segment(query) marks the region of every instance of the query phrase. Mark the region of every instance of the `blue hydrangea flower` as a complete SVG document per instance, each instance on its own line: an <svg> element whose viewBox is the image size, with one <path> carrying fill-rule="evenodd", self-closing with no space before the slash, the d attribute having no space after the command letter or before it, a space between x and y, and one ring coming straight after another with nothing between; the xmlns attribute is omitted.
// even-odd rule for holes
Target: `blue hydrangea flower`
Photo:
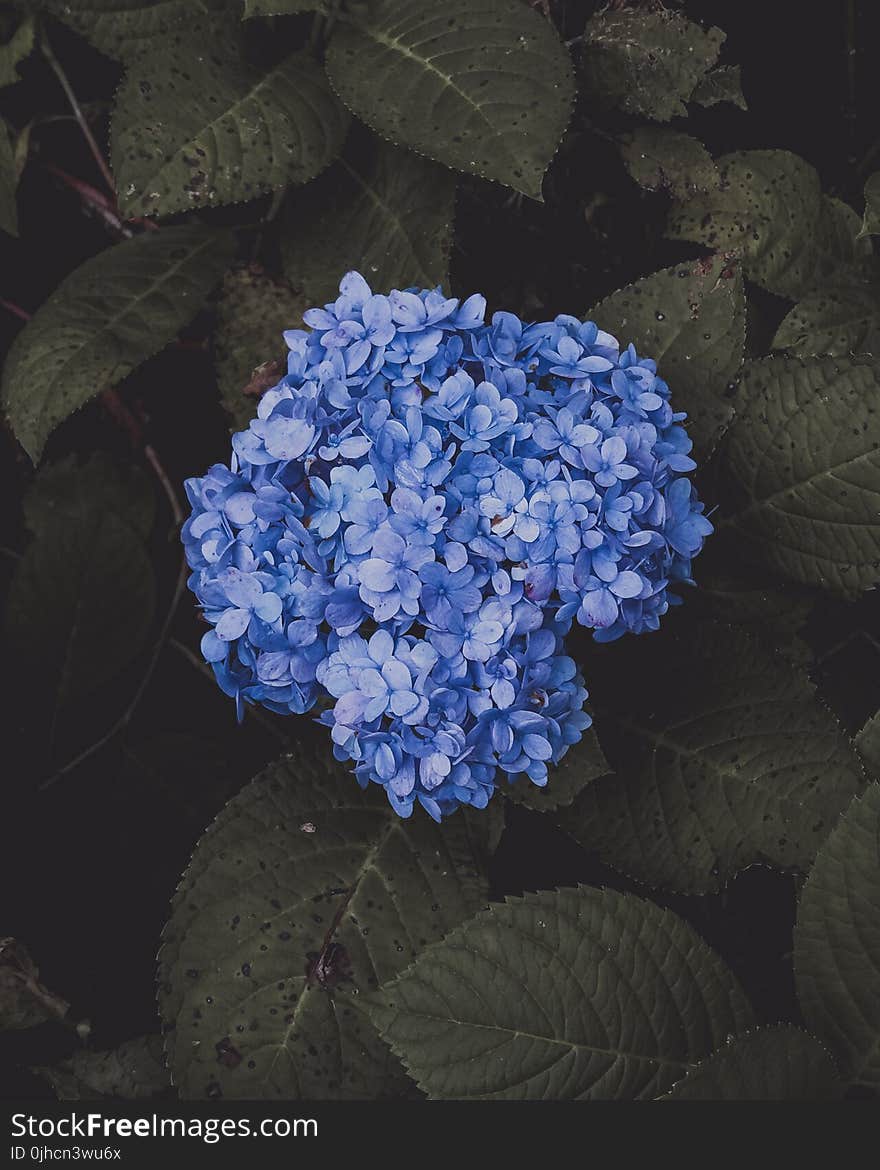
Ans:
<svg viewBox="0 0 880 1170"><path fill-rule="evenodd" d="M656 629L712 528L687 474L695 469L689 436L654 363L589 322L565 315L533 324L501 311L485 322L486 299L476 293L461 303L436 289L375 293L360 274L347 273L336 301L304 313L305 328L286 331L287 374L260 399L256 418L232 439L232 460L185 484L193 510L182 531L194 591L207 624L201 651L241 715L247 702L298 715L311 710L328 727L336 758L351 761L359 784L379 783L401 817L418 805L438 820L462 804L485 808L497 784L524 779L539 785L590 724L583 681L563 644L574 621L603 641Z"/></svg>

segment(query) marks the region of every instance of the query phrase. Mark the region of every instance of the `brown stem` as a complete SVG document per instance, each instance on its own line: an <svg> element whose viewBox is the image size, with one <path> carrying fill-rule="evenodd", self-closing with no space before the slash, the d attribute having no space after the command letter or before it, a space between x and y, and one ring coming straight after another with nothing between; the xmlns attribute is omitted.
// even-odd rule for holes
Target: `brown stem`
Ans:
<svg viewBox="0 0 880 1170"><path fill-rule="evenodd" d="M120 733L126 729L139 705L153 676L160 656L169 638L171 626L186 585L188 565L183 555L173 593L149 661L135 694L121 715L106 733L65 764L39 786L39 791L45 791L96 753ZM144 454L151 466L167 498L175 523L175 532L179 529L185 518L180 503L169 478L155 450L149 443L144 446ZM115 391L107 391L104 399L114 396L121 402Z"/></svg>
<svg viewBox="0 0 880 1170"><path fill-rule="evenodd" d="M41 49L61 86L96 163L115 201L116 195L115 183L112 174L94 137L66 75L60 63L54 55L45 30L43 30L41 40Z"/></svg>
<svg viewBox="0 0 880 1170"><path fill-rule="evenodd" d="M20 306L3 298L0 298L0 306L20 319L24 321L30 321L31 314L22 309Z"/></svg>

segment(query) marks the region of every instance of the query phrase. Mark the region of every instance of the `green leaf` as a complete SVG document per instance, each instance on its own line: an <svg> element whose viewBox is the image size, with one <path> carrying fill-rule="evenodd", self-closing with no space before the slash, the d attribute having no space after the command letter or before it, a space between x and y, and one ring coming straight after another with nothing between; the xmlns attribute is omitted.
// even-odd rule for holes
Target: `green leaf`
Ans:
<svg viewBox="0 0 880 1170"><path fill-rule="evenodd" d="M448 283L448 255L451 243L456 183L454 175L428 160L373 138L366 157L343 158L314 185L288 201L282 240L282 257L286 274L295 287L302 288L310 302L322 304L337 297L340 275L353 268L363 273L373 288L382 291L413 286L430 287Z"/></svg>
<svg viewBox="0 0 880 1170"><path fill-rule="evenodd" d="M625 164L635 182L649 190L662 190L683 201L698 191L708 191L718 186L718 176L714 161L702 143L688 134L658 126L642 126L624 137L621 142L621 153Z"/></svg>
<svg viewBox="0 0 880 1170"><path fill-rule="evenodd" d="M880 293L877 288L863 283L849 283L831 287L825 287L804 297L789 312L780 324L772 343L773 349L786 349L799 356L826 354L844 356L859 352L874 352L880 344Z"/></svg>
<svg viewBox="0 0 880 1170"><path fill-rule="evenodd" d="M18 176L13 148L6 123L0 118L0 229L14 236L18 236L18 218L16 196Z"/></svg>
<svg viewBox="0 0 880 1170"><path fill-rule="evenodd" d="M184 26L191 27L194 23L214 21L226 10L235 10L240 0L42 0L42 5L80 34L103 53L114 59L128 61L146 50L154 48Z"/></svg>
<svg viewBox="0 0 880 1170"><path fill-rule="evenodd" d="M155 498L151 481L144 471L135 465L116 461L104 452L97 452L81 463L73 455L57 463L42 466L30 485L23 502L26 523L31 532L39 534L45 526L57 520L89 525L100 515L111 513L127 524L145 540L150 535L155 519Z"/></svg>
<svg viewBox="0 0 880 1170"><path fill-rule="evenodd" d="M302 328L301 315L310 303L293 292L289 287L273 280L254 266L231 271L225 276L217 308L217 319L214 340L214 356L222 403L235 430L246 428L256 411L260 390L275 385L286 372L286 348L282 334L287 329ZM265 365L265 384L260 383L257 369Z"/></svg>
<svg viewBox="0 0 880 1170"><path fill-rule="evenodd" d="M167 215L196 208L245 201L291 183L305 183L324 169L340 151L348 125L349 116L333 95L320 66L307 53L295 53L266 71L253 70L244 60L241 44L222 27L207 37L204 30L181 33L159 43L132 63L117 96L111 124L111 152L122 211L129 215Z"/></svg>
<svg viewBox="0 0 880 1170"><path fill-rule="evenodd" d="M869 177L865 184L865 210L860 232L860 236L880 234L880 170Z"/></svg>
<svg viewBox="0 0 880 1170"><path fill-rule="evenodd" d="M875 779L880 779L880 712L876 712L865 724L855 738L855 745L866 764L870 775Z"/></svg>
<svg viewBox="0 0 880 1170"><path fill-rule="evenodd" d="M417 952L487 901L485 858L488 821L454 816L438 827L420 809L409 821L400 820L376 786L363 793L352 774L331 761L327 743L309 729L296 753L271 766L227 805L199 843L176 895L160 953L159 1002L166 1028L169 1063L182 1097L323 1098L394 1096L407 1086L402 1070L356 1006L359 995L396 974Z"/></svg>
<svg viewBox="0 0 880 1170"><path fill-rule="evenodd" d="M824 217L827 230L827 245L830 267L836 270L834 276L841 284L861 279L871 281L875 275L874 250L870 239L861 234L862 221L856 212L842 200L828 196L823 196L828 214Z"/></svg>
<svg viewBox="0 0 880 1170"><path fill-rule="evenodd" d="M97 394L114 385L165 345L194 317L231 259L232 238L199 226L176 226L130 238L87 261L64 280L17 337L3 369L2 399L15 435L36 463L48 437L56 426Z"/></svg>
<svg viewBox="0 0 880 1170"><path fill-rule="evenodd" d="M26 674L35 673L40 680L42 708L48 712L51 742L58 711L75 699L82 700L102 684L113 678L143 647L152 619L155 605L153 572L139 535L113 512L98 510L81 519L62 513L42 517L37 535L18 563L10 588L6 614L7 639Z"/></svg>
<svg viewBox="0 0 880 1170"><path fill-rule="evenodd" d="M244 0L244 7L243 18L246 19L263 16L286 15L298 14L315 10L322 7L321 0Z"/></svg>
<svg viewBox="0 0 880 1170"><path fill-rule="evenodd" d="M722 1048L698 1064L661 1099L666 1100L716 1100L733 1101L832 1100L842 1097L843 1087L829 1053L814 1037L795 1027L780 1025L759 1029L727 1041Z"/></svg>
<svg viewBox="0 0 880 1170"><path fill-rule="evenodd" d="M703 29L677 12L665 10L651 12L633 9L603 11L588 21L583 38L583 69L588 89L602 104L664 122L674 117L687 115L686 102L706 72L714 65L726 35L718 28Z"/></svg>
<svg viewBox="0 0 880 1170"><path fill-rule="evenodd" d="M745 632L702 621L654 635L643 644L616 644L613 655L594 658L589 672L598 735L614 774L592 783L556 818L566 831L609 864L642 882L687 893L714 892L743 867L762 862L790 869L806 869L838 816L865 783L860 761L832 715L816 700L810 680Z"/></svg>
<svg viewBox="0 0 880 1170"><path fill-rule="evenodd" d="M32 16L24 16L11 35L10 39L0 45L0 88L14 84L20 80L17 68L18 64L27 58L33 49L35 41L35 24Z"/></svg>
<svg viewBox="0 0 880 1170"><path fill-rule="evenodd" d="M656 360L662 377L670 386L674 409L688 411L687 429L700 454L707 455L734 414L730 387L742 363L745 335L745 307L742 278L738 265L718 256L692 262L684 262L660 271L610 295L588 313L602 327L619 337L622 345L632 341L639 352Z"/></svg>
<svg viewBox="0 0 880 1170"><path fill-rule="evenodd" d="M787 358L779 356L748 363L744 369L736 416L724 440L724 469L730 480L721 504L721 525L726 550L741 557L745 554L787 579L830 590L851 599L880 579L880 415L875 406L880 390L880 365L869 358Z"/></svg>
<svg viewBox="0 0 880 1170"><path fill-rule="evenodd" d="M569 54L550 23L519 0L449 0L440 7L417 0L378 0L363 22L347 21L336 26L327 51L327 70L334 88L353 112L384 137L453 168L499 182L533 198L540 199L543 175L567 126L575 93Z"/></svg>
<svg viewBox="0 0 880 1170"><path fill-rule="evenodd" d="M371 1018L422 1088L434 1099L641 1099L656 1097L727 1036L749 1026L752 1013L733 975L683 920L647 901L613 891L582 887L510 899L476 916L423 954L396 980L365 999Z"/></svg>
<svg viewBox="0 0 880 1170"><path fill-rule="evenodd" d="M728 567L697 565L698 588L689 593L686 600L690 612L718 621L740 627L799 666L806 667L812 664L813 652L803 636L804 629L816 603L817 595L811 590L797 588L789 584L743 576ZM711 560L711 550L706 558Z"/></svg>
<svg viewBox="0 0 880 1170"><path fill-rule="evenodd" d="M23 943L11 937L0 938L0 1032L11 1030L21 1030L45 1023L64 1019L69 1009L68 1003L48 990L39 980L39 972Z"/></svg>
<svg viewBox="0 0 880 1170"><path fill-rule="evenodd" d="M794 961L798 997L807 1025L838 1059L844 1078L876 1089L880 1084L880 997L877 993L877 976L880 969L880 920L876 911L880 901L880 784L872 784L854 801L818 855L801 895L794 938Z"/></svg>
<svg viewBox="0 0 880 1170"><path fill-rule="evenodd" d="M741 68L738 64L714 67L700 80L691 95L691 101L706 107L725 102L733 104L746 111L748 107L742 91L741 80Z"/></svg>
<svg viewBox="0 0 880 1170"><path fill-rule="evenodd" d="M801 158L783 150L759 150L726 155L716 161L721 182L717 190L698 195L672 207L667 229L670 237L692 241L719 251L735 251L742 255L747 277L773 293L795 299L840 270L841 225L840 209L822 195L818 172Z"/></svg>
<svg viewBox="0 0 880 1170"><path fill-rule="evenodd" d="M491 801L485 809L476 809L464 806L459 810L464 816L465 821L470 822L469 828L477 843L477 852L488 860L496 852L505 828L505 803L499 799Z"/></svg>
<svg viewBox="0 0 880 1170"><path fill-rule="evenodd" d="M94 1100L108 1098L135 1100L151 1098L170 1088L170 1078L164 1063L161 1037L157 1035L146 1035L124 1043L114 1050L96 1052L85 1050L79 1051L71 1058L51 1067L42 1067L34 1070L49 1082L59 1100Z"/></svg>
<svg viewBox="0 0 880 1170"><path fill-rule="evenodd" d="M571 803L584 788L611 770L599 744L595 729L586 730L580 741L570 748L559 764L551 767L547 786L540 787L523 778L512 784L501 786L500 791L514 802L539 811L553 811Z"/></svg>

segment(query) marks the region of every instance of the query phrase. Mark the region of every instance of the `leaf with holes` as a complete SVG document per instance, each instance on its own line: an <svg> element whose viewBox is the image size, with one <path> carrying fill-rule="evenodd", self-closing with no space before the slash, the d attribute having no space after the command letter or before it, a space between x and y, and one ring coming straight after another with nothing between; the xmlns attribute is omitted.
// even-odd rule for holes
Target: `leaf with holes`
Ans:
<svg viewBox="0 0 880 1170"><path fill-rule="evenodd" d="M610 769L599 744L594 728L586 730L579 742L570 748L559 764L550 767L548 783L542 788L521 777L514 783L500 787L500 792L514 802L539 811L552 811L570 804L584 788L600 777L606 775Z"/></svg>
<svg viewBox="0 0 880 1170"><path fill-rule="evenodd" d="M657 1096L730 1034L749 1026L752 1013L733 975L683 920L647 901L613 891L582 887L510 899L476 916L423 954L397 979L365 999L371 1018L422 1088L432 1099L643 1099Z"/></svg>
<svg viewBox="0 0 880 1170"><path fill-rule="evenodd" d="M880 170L869 177L865 184L864 192L865 196L865 210L860 232L860 236L880 234Z"/></svg>
<svg viewBox="0 0 880 1170"><path fill-rule="evenodd" d="M835 202L822 196L818 172L801 158L783 150L761 150L728 154L717 160L719 187L675 205L671 211L666 233L674 238L688 240L719 251L737 251L742 254L746 277L773 293L795 299L839 272L846 257L841 255L841 212Z"/></svg>
<svg viewBox="0 0 880 1170"><path fill-rule="evenodd" d="M649 190L661 190L682 201L698 191L708 191L718 186L718 175L714 162L703 144L690 135L663 127L643 125L624 137L621 142L621 153L625 164L634 181Z"/></svg>
<svg viewBox="0 0 880 1170"><path fill-rule="evenodd" d="M114 59L127 61L163 42L184 26L191 27L195 23L215 21L238 7L239 0L43 0L43 6L83 36L103 53Z"/></svg>
<svg viewBox="0 0 880 1170"><path fill-rule="evenodd" d="M183 32L163 41L131 65L117 96L111 126L111 154L122 210L129 215L167 215L196 208L245 201L288 184L306 182L323 170L340 151L350 119L332 93L320 66L307 53L295 53L266 71L254 71L244 60L241 44L221 26L215 33Z"/></svg>
<svg viewBox="0 0 880 1170"><path fill-rule="evenodd" d="M28 687L22 689L39 688L41 719L48 728L46 739L51 748L61 708L83 699L113 677L141 651L150 628L155 604L153 571L139 535L113 512L98 510L82 521L65 514L43 516L37 535L17 565L10 589L6 613L6 637Z"/></svg>
<svg viewBox="0 0 880 1170"><path fill-rule="evenodd" d="M664 123L673 117L687 115L686 102L706 72L714 65L726 36L718 27L705 30L679 13L663 9L652 12L634 9L606 10L590 19L584 31L582 65L587 88L602 104Z"/></svg>
<svg viewBox="0 0 880 1170"><path fill-rule="evenodd" d="M819 853L800 898L794 937L794 962L798 998L806 1023L836 1056L845 1079L877 1089L880 1084L880 996L877 991L880 974L880 921L876 912L880 899L880 784L873 783L851 805Z"/></svg>
<svg viewBox="0 0 880 1170"><path fill-rule="evenodd" d="M245 428L255 414L259 393L246 393L257 367L267 366L265 390L276 384L286 373L286 348L283 338L284 330L302 328L302 313L312 303L297 295L286 285L274 280L256 267L232 270L225 276L218 302L214 344L215 364L222 402L235 429Z"/></svg>
<svg viewBox="0 0 880 1170"><path fill-rule="evenodd" d="M789 312L780 324L772 343L773 349L786 349L798 356L827 355L843 356L861 352L874 352L880 344L880 291L872 285L852 282L823 288L804 297Z"/></svg>
<svg viewBox="0 0 880 1170"><path fill-rule="evenodd" d="M670 387L674 409L688 412L687 429L701 456L709 453L733 414L730 386L742 363L745 335L745 304L740 266L722 256L673 265L612 294L592 309L588 315L620 338L622 345L632 341L641 355L656 359L660 374Z"/></svg>
<svg viewBox="0 0 880 1170"><path fill-rule="evenodd" d="M108 1098L139 1100L151 1098L170 1088L170 1078L164 1063L161 1036L147 1035L128 1041L109 1051L80 1050L70 1058L53 1066L36 1068L32 1070L49 1082L59 1100L94 1100Z"/></svg>
<svg viewBox="0 0 880 1170"><path fill-rule="evenodd" d="M694 1066L662 1099L667 1100L774 1100L833 1100L842 1097L843 1087L829 1053L814 1037L795 1027L780 1025L756 1030L727 1041L722 1048Z"/></svg>
<svg viewBox="0 0 880 1170"><path fill-rule="evenodd" d="M37 536L46 524L64 520L77 524L88 525L101 515L112 513L129 526L144 539L149 537L155 518L155 498L151 480L140 467L118 461L103 452L96 452L80 463L73 455L54 464L43 465L31 483L22 502L27 527Z"/></svg>
<svg viewBox="0 0 880 1170"><path fill-rule="evenodd" d="M438 827L424 814L402 821L374 785L363 793L352 775L331 761L324 738L309 729L295 754L270 767L228 804L198 845L176 895L160 953L159 998L171 1071L183 1097L303 1098L308 1099L392 1096L406 1090L406 1077L356 1004L360 995L396 974L424 947L487 901L485 823L458 815Z"/></svg>
<svg viewBox="0 0 880 1170"><path fill-rule="evenodd" d="M343 158L314 184L288 201L282 238L282 257L287 278L298 288L302 288L311 302L322 304L337 297L339 276L354 268L361 272L376 291L417 286L429 288L448 283L448 255L451 243L456 183L454 175L438 165L372 137L361 152Z"/></svg>
<svg viewBox="0 0 880 1170"><path fill-rule="evenodd" d="M0 229L14 236L18 236L18 219L16 195L18 176L13 148L6 123L0 118Z"/></svg>
<svg viewBox="0 0 880 1170"><path fill-rule="evenodd" d="M617 644L612 655L596 656L591 665L591 693L600 741L614 773L587 786L571 806L556 816L561 826L585 847L596 850L603 861L640 881L681 892L702 893L717 890L738 870L757 861L791 869L808 869L818 848L853 795L865 785L860 761L832 715L817 701L811 683L788 662L765 650L758 640L741 631L702 621L677 629L666 629L641 643Z"/></svg>
<svg viewBox="0 0 880 1170"><path fill-rule="evenodd" d="M736 556L747 555L787 579L827 589L851 599L880 579L880 364L869 358L787 358L779 356L748 363L744 369L736 416L724 440L725 480L717 538L724 539L724 549Z"/></svg>
<svg viewBox="0 0 880 1170"><path fill-rule="evenodd" d="M733 104L743 110L747 110L747 104L742 92L741 77L741 67L737 65L716 66L705 74L691 94L690 101L706 107L710 107L722 102Z"/></svg>
<svg viewBox="0 0 880 1170"><path fill-rule="evenodd" d="M440 7L415 0L379 0L362 20L347 21L336 26L328 48L326 65L333 87L354 113L384 137L453 168L502 183L532 198L541 199L542 179L568 123L575 92L569 55L551 24L518 0L449 0Z"/></svg>
<svg viewBox="0 0 880 1170"><path fill-rule="evenodd" d="M231 259L233 240L227 235L198 226L179 226L137 236L96 255L68 276L18 335L3 369L2 392L4 407L17 438L35 463L39 459L47 438L57 425L92 398L115 384L163 347L196 315Z"/></svg>

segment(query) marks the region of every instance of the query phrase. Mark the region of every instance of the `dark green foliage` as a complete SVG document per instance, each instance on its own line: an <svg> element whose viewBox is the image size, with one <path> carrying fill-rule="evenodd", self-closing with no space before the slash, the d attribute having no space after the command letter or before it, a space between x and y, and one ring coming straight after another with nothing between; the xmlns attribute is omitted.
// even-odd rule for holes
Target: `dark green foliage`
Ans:
<svg viewBox="0 0 880 1170"><path fill-rule="evenodd" d="M196 315L229 261L232 240L227 236L192 224L138 236L98 255L71 274L34 316L16 340L3 368L2 391L4 408L22 445L36 463L49 435L56 426L91 398L112 386L166 344Z"/></svg>
<svg viewBox="0 0 880 1170"><path fill-rule="evenodd" d="M753 636L715 624L691 620L653 637L647 646L628 644L592 664L592 694L601 741L612 771L586 788L557 818L562 827L616 868L651 885L693 893L716 890L741 868L759 861L805 871L839 815L865 782L858 757L832 715L817 701L810 681L786 660L775 657ZM665 680L658 693L656 678Z"/></svg>
<svg viewBox="0 0 880 1170"><path fill-rule="evenodd" d="M0 4L0 321L8 347L2 371L4 531L0 563L7 678L3 879L23 939L0 938L0 1028L13 1053L12 1096L51 1092L64 1101L167 1098L494 1099L825 1100L878 1094L880 1040L880 357L880 192L874 111L865 99L870 5L847 5L862 41L853 45L844 18L800 12L814 39L801 52L789 17L701 3L446 0L32 0ZM324 727L248 707L241 727L197 651L205 627L186 593L179 538L185 479L228 457L229 430L243 428L286 369L285 330L302 328L304 310L333 300L346 270L360 270L376 292L435 285L535 321L582 314L656 362L693 441L699 491L716 531L659 632L602 647L575 632L568 649L585 678L593 724L539 789L521 776L489 803L434 824L419 808L406 822L333 759Z"/></svg>
<svg viewBox="0 0 880 1170"><path fill-rule="evenodd" d="M795 969L799 997L807 1024L836 1056L846 1079L876 1089L880 1081L880 999L877 995L877 972L880 965L880 925L876 911L880 894L880 784L874 783L853 803L820 852L801 895L795 934Z"/></svg>
<svg viewBox="0 0 880 1170"><path fill-rule="evenodd" d="M688 114L685 105L718 56L726 35L718 27L705 30L673 10L646 11L609 9L592 18L586 29L583 68L586 85L601 102L662 122Z"/></svg>
<svg viewBox="0 0 880 1170"><path fill-rule="evenodd" d="M753 1031L728 1041L723 1047L693 1067L665 1096L664 1100L834 1100L842 1095L843 1087L829 1054L815 1038L796 1028L780 1026Z"/></svg>
<svg viewBox="0 0 880 1170"><path fill-rule="evenodd" d="M724 457L731 484L723 499L722 531L728 549L735 540L741 555L749 555L779 576L853 597L877 582L880 561L880 418L877 401L880 367L871 357L790 359L774 357L750 363L743 374L736 417L725 439Z"/></svg>
<svg viewBox="0 0 880 1170"><path fill-rule="evenodd" d="M780 325L773 340L774 349L785 349L800 356L823 354L846 356L853 353L874 353L880 341L880 293L876 287L865 283L852 283L828 287L802 298L790 311Z"/></svg>
<svg viewBox="0 0 880 1170"><path fill-rule="evenodd" d="M109 510L79 522L68 516L47 516L18 564L10 588L6 610L7 635L12 651L22 657L24 683L40 686L44 733L51 747L61 710L111 679L142 649L151 625L155 605L153 571L138 534Z"/></svg>
<svg viewBox="0 0 880 1170"><path fill-rule="evenodd" d="M688 411L688 429L700 457L708 455L734 414L731 387L742 363L745 334L745 303L741 270L736 260L719 255L689 264L681 263L656 273L612 294L589 311L589 316L599 322L616 322L616 328L636 345L638 352L655 356L668 383L676 386L676 407Z"/></svg>
<svg viewBox="0 0 880 1170"><path fill-rule="evenodd" d="M634 1099L655 1097L729 1034L735 1034L751 1023L751 1010L734 977L683 921L649 902L612 891L582 888L515 898L484 911L424 953L404 973L368 998L370 1017L424 1091L433 1099Z"/></svg>
<svg viewBox="0 0 880 1170"><path fill-rule="evenodd" d="M194 21L214 21L225 12L235 12L240 0L46 0L44 6L89 40L100 51L113 58L127 61L163 42Z"/></svg>
<svg viewBox="0 0 880 1170"><path fill-rule="evenodd" d="M81 462L71 456L55 464L45 464L32 482L23 502L24 519L29 530L38 538L46 526L54 521L78 524L85 530L96 515L113 514L145 540L151 535L155 517L155 500L153 487L145 472L137 466L124 466L100 451Z"/></svg>
<svg viewBox="0 0 880 1170"><path fill-rule="evenodd" d="M283 265L291 284L302 290L311 305L336 298L339 274L354 268L362 270L375 288L407 287L414 284L425 288L448 283L448 257L452 235L456 182L453 173L421 157L373 137L359 150L352 150L312 186L288 199L281 245Z"/></svg>
<svg viewBox="0 0 880 1170"><path fill-rule="evenodd" d="M644 125L622 140L622 155L627 168L635 181L648 190L668 192L672 197L683 200L700 191L710 191L718 186L719 178L714 162L703 144L690 135L664 127Z"/></svg>
<svg viewBox="0 0 880 1170"><path fill-rule="evenodd" d="M349 117L332 94L324 73L308 54L297 53L285 58L268 71L253 70L244 59L239 39L222 27L217 31L185 31L160 40L133 63L118 94L113 115L111 149L121 208L128 214L166 214L251 199L263 192L312 179L332 161L343 143Z"/></svg>
<svg viewBox="0 0 880 1170"><path fill-rule="evenodd" d="M865 209L863 223L861 231L863 235L871 235L880 234L880 172L875 172L867 181L865 185Z"/></svg>
<svg viewBox="0 0 880 1170"><path fill-rule="evenodd" d="M214 338L214 354L219 393L233 429L242 429L255 414L260 391L278 380L279 361L283 361L285 349L282 336L284 330L301 327L301 314L311 301L293 292L285 282L274 280L258 269L251 267L230 271L224 278L217 306L217 317ZM257 368L266 364L270 367L270 381L261 383Z"/></svg>
<svg viewBox="0 0 880 1170"><path fill-rule="evenodd" d="M728 102L744 110L748 109L741 85L741 69L739 65L732 66L719 66L709 71L698 83L691 95L691 101L704 106L713 106L720 102Z"/></svg>
<svg viewBox="0 0 880 1170"><path fill-rule="evenodd" d="M668 227L670 237L689 240L717 251L736 251L742 255L747 277L767 290L781 296L797 298L812 285L835 275L855 257L854 234L848 238L838 205L823 195L817 171L802 159L784 150L739 152L717 159L718 188L672 206Z"/></svg>
<svg viewBox="0 0 880 1170"><path fill-rule="evenodd" d="M16 202L17 173L12 144L6 124L0 121L0 229L12 235L18 235L18 216Z"/></svg>
<svg viewBox="0 0 880 1170"><path fill-rule="evenodd" d="M57 1065L34 1070L51 1084L59 1100L98 1100L105 1098L135 1100L153 1097L166 1091L170 1085L169 1074L165 1066L161 1038L157 1035L147 1035L122 1044L119 1048L109 1051L82 1050Z"/></svg>
<svg viewBox="0 0 880 1170"><path fill-rule="evenodd" d="M303 749L285 757L234 798L201 841L178 889L160 955L159 988L161 1013L169 1030L168 1059L183 1097L387 1097L406 1091L404 1074L357 1007L357 997L396 974L423 948L486 902L487 819L461 817L442 830L424 818L402 821L376 790L362 794L343 769L321 758L320 741L312 734ZM339 1034L330 1051L323 1042L328 1027Z"/></svg>
<svg viewBox="0 0 880 1170"><path fill-rule="evenodd" d="M364 18L343 23L331 41L326 62L331 82L349 108L384 137L454 168L500 182L536 199L541 197L542 178L568 122L574 93L569 57L552 28L518 0L449 0L440 7L407 0L379 0Z"/></svg>

